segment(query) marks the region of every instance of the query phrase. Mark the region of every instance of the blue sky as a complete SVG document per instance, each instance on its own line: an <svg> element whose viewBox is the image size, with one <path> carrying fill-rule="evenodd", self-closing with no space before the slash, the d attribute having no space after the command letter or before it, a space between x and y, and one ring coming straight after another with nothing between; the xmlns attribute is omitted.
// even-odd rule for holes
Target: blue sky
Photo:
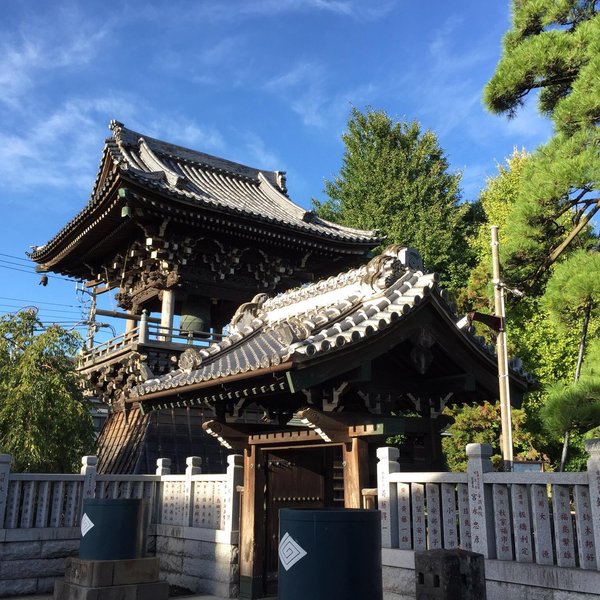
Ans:
<svg viewBox="0 0 600 600"><path fill-rule="evenodd" d="M30 245L45 243L87 203L110 122L113 118L142 133L260 168L286 171L290 196L307 208L312 197L323 199L323 181L339 172L343 150L341 138L351 106L381 108L397 119L416 120L436 133L454 171L463 172L463 199L472 200L514 147L532 150L551 135L551 124L537 115L534 102L529 104L512 121L486 113L481 102L482 89L498 61L502 36L509 26L509 0L486 1L460 0L423 3L406 0L258 0L90 1L4 0L0 34L0 315L26 305L39 305L44 321L75 322L81 315L73 283L53 278L44 289L23 258ZM114 303L105 294L104 307L112 308Z"/></svg>

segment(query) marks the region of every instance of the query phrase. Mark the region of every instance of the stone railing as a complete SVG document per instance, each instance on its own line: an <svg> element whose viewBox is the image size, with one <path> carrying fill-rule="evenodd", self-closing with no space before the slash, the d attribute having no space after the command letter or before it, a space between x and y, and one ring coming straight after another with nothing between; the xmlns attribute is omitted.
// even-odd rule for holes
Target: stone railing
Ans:
<svg viewBox="0 0 600 600"><path fill-rule="evenodd" d="M382 514L382 563L384 600L404 600L415 596L415 551L461 548L484 554L487 600L504 600L508 598L571 598L579 600L600 600L600 562L597 557L600 546L600 440L592 440L585 445L590 455L586 473L493 472L490 458L492 451L488 445L471 444L467 446L468 466L466 473L400 473L396 448L378 449L378 504Z"/></svg>
<svg viewBox="0 0 600 600"><path fill-rule="evenodd" d="M446 548L461 548L481 553L488 559L599 571L600 567L598 552L600 548L600 440L592 440L585 445L590 455L585 473L493 472L490 458L492 451L488 445L473 444L467 445L468 465L467 473L401 473L397 462L398 452L395 448L379 448L378 453L378 502L382 515L382 547L404 550L420 550Z"/></svg>
<svg viewBox="0 0 600 600"><path fill-rule="evenodd" d="M78 554L83 500L87 498L146 498L151 512L147 533L148 551L161 559L161 576L173 584L199 592L213 593L223 597L232 597L237 591L237 549L239 525L239 493L237 489L243 478L242 456L229 455L227 473L220 475L202 475L197 456L188 458L185 475L171 475L169 459L158 459L156 473L152 475L106 475L96 473L96 456L84 456L80 474L22 474L10 472L10 456L0 454L0 596L51 592L56 578L64 575L66 558ZM207 555L199 562L196 557L202 554Z"/></svg>
<svg viewBox="0 0 600 600"><path fill-rule="evenodd" d="M22 474L10 472L10 455L0 455L0 529L17 529L75 527L79 525L83 501L87 498L146 498L150 505L151 524L176 525L237 532L239 517L239 502L236 487L242 483L242 461L240 456L229 455L227 472L222 475L201 475L200 458L189 456L185 475L171 475L169 459L158 459L156 475L103 475L96 472L97 457L93 456L83 457L81 474Z"/></svg>

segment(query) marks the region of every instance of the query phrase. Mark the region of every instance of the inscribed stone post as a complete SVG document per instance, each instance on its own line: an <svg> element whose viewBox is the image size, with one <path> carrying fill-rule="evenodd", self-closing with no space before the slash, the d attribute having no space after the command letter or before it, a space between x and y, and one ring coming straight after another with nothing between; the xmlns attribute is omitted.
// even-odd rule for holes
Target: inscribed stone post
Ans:
<svg viewBox="0 0 600 600"><path fill-rule="evenodd" d="M243 484L243 455L229 455L227 458L228 465L227 470L227 483L225 493L223 512L223 522L222 529L229 531L238 531L239 527L240 509L240 495L236 488Z"/></svg>
<svg viewBox="0 0 600 600"><path fill-rule="evenodd" d="M182 521L185 526L190 526L193 524L194 502L194 482L192 476L201 474L201 470L202 458L197 456L186 457L186 464L184 492L184 504Z"/></svg>
<svg viewBox="0 0 600 600"><path fill-rule="evenodd" d="M570 488L566 485L552 485L552 501L557 561L557 566L570 568L575 567L576 563L575 556L573 519L571 512L571 507Z"/></svg>
<svg viewBox="0 0 600 600"><path fill-rule="evenodd" d="M491 486L484 484L484 474L493 470L491 461L492 449L488 444L468 444L466 448L468 459L467 471L469 490L469 505L471 521L471 535L472 551L483 554L485 558L495 558L494 522Z"/></svg>
<svg viewBox="0 0 600 600"><path fill-rule="evenodd" d="M534 524L535 552L535 562L539 564L550 565L554 564L551 524L551 513L548 502L548 494L547 485L533 484L530 491L531 495L532 517Z"/></svg>
<svg viewBox="0 0 600 600"><path fill-rule="evenodd" d="M82 493L82 511L83 509L83 500L90 499L95 497L96 480L97 470L97 464L98 460L97 456L90 455L82 457L81 464L82 462L81 474L84 475L84 479Z"/></svg>
<svg viewBox="0 0 600 600"><path fill-rule="evenodd" d="M390 474L399 472L400 468L399 464L397 460L399 456L399 449L390 447L377 448L377 456L378 460L377 469L378 495L378 507L381 512L382 547L387 548L397 547L398 543L397 500L397 495L396 486L390 486Z"/></svg>
<svg viewBox="0 0 600 600"><path fill-rule="evenodd" d="M0 528L4 528L4 523L7 503L10 468L12 457L8 454L0 454Z"/></svg>
<svg viewBox="0 0 600 600"><path fill-rule="evenodd" d="M444 538L444 548L451 549L458 547L457 524L457 516L456 493L455 484L443 483L441 487L442 513L443 532Z"/></svg>
<svg viewBox="0 0 600 600"><path fill-rule="evenodd" d="M587 466L589 486L589 493L591 504L592 520L594 528L594 541L596 549L600 549L600 437L585 441L585 448L589 455ZM596 568L600 571L600 560L596 556Z"/></svg>

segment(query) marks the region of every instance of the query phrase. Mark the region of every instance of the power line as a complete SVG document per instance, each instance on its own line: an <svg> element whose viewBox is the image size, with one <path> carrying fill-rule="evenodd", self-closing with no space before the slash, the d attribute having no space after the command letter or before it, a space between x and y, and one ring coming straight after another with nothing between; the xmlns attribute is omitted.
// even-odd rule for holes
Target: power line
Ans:
<svg viewBox="0 0 600 600"><path fill-rule="evenodd" d="M0 262L21 267L30 267L28 268L32 269L36 268L34 266L30 264L26 265L21 263L16 262L3 259L0 259Z"/></svg>
<svg viewBox="0 0 600 600"><path fill-rule="evenodd" d="M35 304L43 304L56 306L76 308L80 308L80 305L73 305L61 303L57 303L45 301L29 300L20 298L4 297L0 296L0 300L8 300L18 302L23 302Z"/></svg>
<svg viewBox="0 0 600 600"><path fill-rule="evenodd" d="M42 308L39 312L45 311L45 315L50 313L53 314L57 313L70 314L72 315L81 314L76 311L72 310L48 309ZM25 306L29 306L31 304L23 305L10 304L4 303L0 303L0 307L10 308L15 309L20 309Z"/></svg>
<svg viewBox="0 0 600 600"><path fill-rule="evenodd" d="M40 273L33 270L27 270L14 267L7 266L0 263L0 268L27 273L38 276L44 275L50 278L58 279L71 282L78 283L78 280L68 278L54 275L49 275L45 273ZM3 262L8 262L7 260ZM13 264L15 263L10 263Z"/></svg>
<svg viewBox="0 0 600 600"><path fill-rule="evenodd" d="M8 254L4 253L0 253L0 256L4 256L10 258L27 262L27 263L31 263L32 262L31 259L27 258L24 258Z"/></svg>

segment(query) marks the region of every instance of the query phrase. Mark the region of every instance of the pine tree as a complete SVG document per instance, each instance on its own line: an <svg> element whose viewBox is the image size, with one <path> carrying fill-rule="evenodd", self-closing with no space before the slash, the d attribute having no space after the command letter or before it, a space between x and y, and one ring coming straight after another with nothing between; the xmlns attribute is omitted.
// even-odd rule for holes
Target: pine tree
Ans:
<svg viewBox="0 0 600 600"><path fill-rule="evenodd" d="M600 117L600 30L599 2L590 0L513 0L513 28L505 35L502 55L495 72L485 89L484 100L490 111L514 116L530 93L539 91L539 111L553 120L554 134L551 140L537 150L525 168L521 189L510 218L512 231L505 247L506 265L514 274L513 282L534 290L542 286L549 274L549 268L572 242L586 232L591 219L600 208L600 162L598 121Z"/></svg>

